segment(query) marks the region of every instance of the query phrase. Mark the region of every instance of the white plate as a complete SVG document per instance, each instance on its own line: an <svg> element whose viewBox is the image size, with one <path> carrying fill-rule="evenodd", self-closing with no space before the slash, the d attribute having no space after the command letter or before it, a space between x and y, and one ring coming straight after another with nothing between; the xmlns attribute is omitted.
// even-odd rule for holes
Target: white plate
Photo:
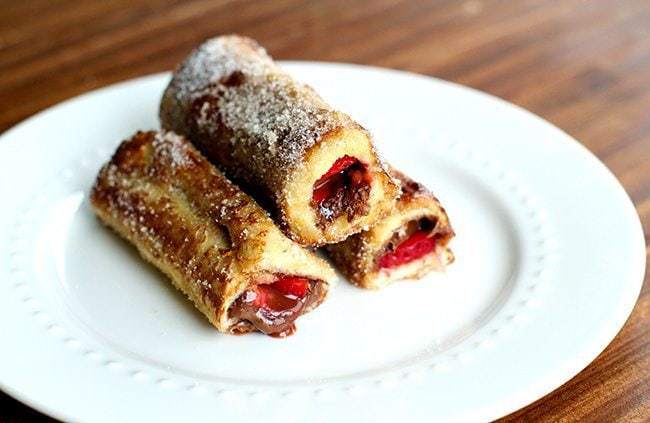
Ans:
<svg viewBox="0 0 650 423"><path fill-rule="evenodd" d="M169 75L155 75L111 86L73 99L37 115L4 134L0 140L0 320L1 334L0 387L11 395L50 415L74 421L198 421L202 419L237 422L263 416L265 421L422 421L496 418L524 406L566 382L600 353L622 326L638 297L645 265L644 241L638 217L623 189L607 169L573 139L537 117L500 100L460 86L412 74L349 65L291 63L286 66L297 77L314 85L325 98L357 118L375 134L379 148L392 163L432 188L447 208L458 235L453 244L457 259L446 275L431 275L418 283L400 282L378 293L363 291L341 281L323 306L299 320L297 335L283 341L259 335L236 337L219 335L161 275L140 260L132 248L98 223L88 207L87 193L97 171L118 143L138 129L156 128L158 102Z"/></svg>

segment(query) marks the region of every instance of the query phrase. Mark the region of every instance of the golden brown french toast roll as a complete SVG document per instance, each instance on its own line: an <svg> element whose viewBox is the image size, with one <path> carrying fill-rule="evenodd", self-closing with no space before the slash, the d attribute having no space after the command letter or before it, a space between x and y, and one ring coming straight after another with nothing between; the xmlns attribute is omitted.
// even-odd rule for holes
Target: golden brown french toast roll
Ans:
<svg viewBox="0 0 650 423"><path fill-rule="evenodd" d="M121 144L109 162L101 169L91 193L92 207L101 220L133 244L144 258L168 276L176 287L183 292L220 332L239 334L257 330L273 336L287 336L295 330L294 322L297 317L315 308L325 299L334 275L327 263L282 234L264 210L203 157L188 140L174 132L139 132Z"/></svg>
<svg viewBox="0 0 650 423"><path fill-rule="evenodd" d="M391 174L400 180L402 193L393 212L376 225L368 230L352 236L340 243L325 247L336 266L350 281L363 288L379 289L396 280L403 279L418 279L430 271L443 269L454 260L454 255L448 245L454 234L446 212L435 196L422 185L396 170L390 169Z"/></svg>
<svg viewBox="0 0 650 423"><path fill-rule="evenodd" d="M176 70L162 98L160 112L161 126L187 136L205 156L269 210L276 221L289 237L304 245L316 246L340 241L375 224L392 208L399 191L396 181L390 177L378 156L369 133L347 115L332 108L310 87L297 81L275 64L266 51L251 39L232 35L210 39L194 50Z"/></svg>

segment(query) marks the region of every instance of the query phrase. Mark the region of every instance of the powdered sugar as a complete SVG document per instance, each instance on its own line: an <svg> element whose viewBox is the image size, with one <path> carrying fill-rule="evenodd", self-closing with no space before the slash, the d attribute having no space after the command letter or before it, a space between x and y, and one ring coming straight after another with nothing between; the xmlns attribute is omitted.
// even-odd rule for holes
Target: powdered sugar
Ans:
<svg viewBox="0 0 650 423"><path fill-rule="evenodd" d="M296 82L276 67L274 74L247 76L247 82L237 87L219 87L212 90L222 91L217 103L223 124L233 131L233 139L248 151L264 155L259 158L274 157L282 161L282 165L290 165L296 163L308 149L326 133L342 125L342 119L309 88Z"/></svg>
<svg viewBox="0 0 650 423"><path fill-rule="evenodd" d="M161 160L171 167L174 168L187 166L192 163L190 157L187 153L187 142L183 140L181 136L172 132L157 132L153 140L153 146Z"/></svg>
<svg viewBox="0 0 650 423"><path fill-rule="evenodd" d="M205 42L200 46L179 66L174 75L178 98L184 98L206 88L208 83L216 83L238 70L246 75L260 75L275 67L273 62L264 49L252 40L242 37L232 35L214 38Z"/></svg>

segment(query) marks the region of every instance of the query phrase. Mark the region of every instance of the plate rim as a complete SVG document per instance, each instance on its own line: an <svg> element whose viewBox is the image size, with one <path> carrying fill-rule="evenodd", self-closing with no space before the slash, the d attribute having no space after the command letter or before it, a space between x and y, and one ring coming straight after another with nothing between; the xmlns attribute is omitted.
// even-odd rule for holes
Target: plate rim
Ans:
<svg viewBox="0 0 650 423"><path fill-rule="evenodd" d="M550 376L547 381L540 381L535 394L525 395L512 399L511 405L516 406L509 413L542 397L565 383L585 368L605 349L628 320L642 288L647 256L642 254L638 269L639 276L637 284L631 286L626 304L620 306L614 322L598 336L583 357L575 359L573 364L563 371L557 371L566 377ZM313 66L340 67L362 71L369 70L399 74L453 86L505 104L510 108L515 108L545 125L553 128L563 136L563 142L571 140L574 148L578 147L582 154L587 154L593 164L598 164L607 172L608 176L617 188L623 192L628 204L635 211L637 232L640 236L641 249L645 254L645 243L642 226L633 204L622 185L608 168L588 149L572 137L551 123L523 108L493 95L465 86L437 78L410 72L372 66L343 63L307 61L282 61L282 65L295 66ZM91 95L98 95L125 85L141 83L152 78L168 77L169 72L160 72L106 85L70 98L47 108L22 121L0 134L0 148L7 143L6 138L49 113L55 113L58 109ZM0 379L0 390L35 409L57 418L69 419L69 416L44 404L32 402L27 393L15 390ZM496 410L503 407L496 407L491 410L482 410L493 417L506 415ZM533 396L532 400L524 399ZM557 380L563 380L558 385Z"/></svg>

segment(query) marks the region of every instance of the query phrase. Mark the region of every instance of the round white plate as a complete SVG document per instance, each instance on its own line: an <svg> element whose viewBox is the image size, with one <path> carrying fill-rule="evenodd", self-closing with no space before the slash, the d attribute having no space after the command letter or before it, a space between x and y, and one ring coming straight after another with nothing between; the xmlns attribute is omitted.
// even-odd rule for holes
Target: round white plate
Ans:
<svg viewBox="0 0 650 423"><path fill-rule="evenodd" d="M96 173L120 141L140 129L157 128L158 101L170 75L153 75L101 89L60 104L20 124L0 137L0 323L1 333L0 388L24 402L60 419L79 421L184 421L217 420L231 423L261 418L265 421L412 421L494 419L526 405L567 381L600 353L623 325L638 296L645 265L644 241L639 220L624 190L604 166L569 136L533 115L496 98L446 82L402 72L356 66L313 63L287 63L287 68L298 78L315 86L329 102L351 114L374 133L380 151L390 162L433 189L447 209L458 235L453 244L457 259L446 274L431 275L419 282L399 282L380 292L362 291L341 280L323 306L298 321L297 335L281 341L260 335L237 337L218 334L181 294L157 271L139 259L134 249L96 221L88 205L87 195Z"/></svg>

